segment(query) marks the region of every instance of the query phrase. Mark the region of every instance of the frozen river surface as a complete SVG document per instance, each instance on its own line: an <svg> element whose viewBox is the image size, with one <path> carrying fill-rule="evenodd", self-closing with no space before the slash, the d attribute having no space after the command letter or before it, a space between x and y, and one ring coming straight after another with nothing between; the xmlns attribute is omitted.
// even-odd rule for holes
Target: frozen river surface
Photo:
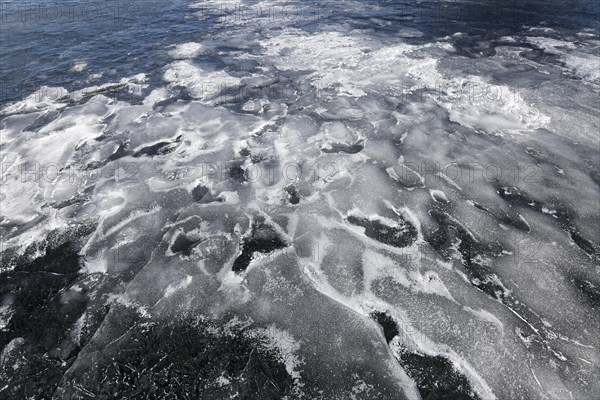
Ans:
<svg viewBox="0 0 600 400"><path fill-rule="evenodd" d="M13 399L522 399L597 399L600 392L600 182L599 137L600 41L596 1L321 1L176 1L91 2L3 1L0 56L1 99L0 286L0 398Z"/></svg>

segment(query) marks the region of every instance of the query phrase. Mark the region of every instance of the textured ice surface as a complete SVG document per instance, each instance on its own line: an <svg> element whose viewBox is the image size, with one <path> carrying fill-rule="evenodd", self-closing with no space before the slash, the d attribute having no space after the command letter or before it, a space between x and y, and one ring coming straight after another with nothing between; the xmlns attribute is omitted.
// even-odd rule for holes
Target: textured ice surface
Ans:
<svg viewBox="0 0 600 400"><path fill-rule="evenodd" d="M1 111L2 186L1 199L2 267L0 271L0 393L11 398L163 397L240 398L311 398L593 399L600 391L599 165L598 154L598 30L563 31L539 24L480 32L462 25L396 24L417 17L386 2L323 2L316 9L302 2L281 3L202 1L189 6L188 18L202 21L204 31L164 50L166 57L158 70L79 89L45 87L5 106ZM86 62L76 62L72 71L85 72Z"/></svg>

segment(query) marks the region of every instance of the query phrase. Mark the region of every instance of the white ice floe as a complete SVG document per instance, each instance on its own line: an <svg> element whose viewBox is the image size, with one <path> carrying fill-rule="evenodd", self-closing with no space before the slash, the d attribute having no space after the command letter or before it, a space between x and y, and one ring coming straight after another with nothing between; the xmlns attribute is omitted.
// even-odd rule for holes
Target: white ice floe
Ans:
<svg viewBox="0 0 600 400"><path fill-rule="evenodd" d="M193 58L197 56L206 52L207 50L205 46L200 43L191 42L176 45L174 49L169 51L170 56L175 59L186 59Z"/></svg>

